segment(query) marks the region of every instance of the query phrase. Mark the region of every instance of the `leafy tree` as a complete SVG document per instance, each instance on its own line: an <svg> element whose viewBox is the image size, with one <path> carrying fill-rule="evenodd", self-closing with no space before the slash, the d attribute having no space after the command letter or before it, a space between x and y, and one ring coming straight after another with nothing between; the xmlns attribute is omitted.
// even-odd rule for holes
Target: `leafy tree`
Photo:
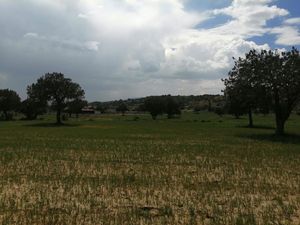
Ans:
<svg viewBox="0 0 300 225"><path fill-rule="evenodd" d="M124 116L126 111L128 111L128 108L126 104L122 101L121 102L116 109L117 112L121 112L122 114L122 116Z"/></svg>
<svg viewBox="0 0 300 225"><path fill-rule="evenodd" d="M284 129L285 123L288 119L292 111L300 101L300 55L298 50L293 47L291 51L283 52L268 50L270 51L263 50L259 52L255 50L251 50L244 59L240 59L235 62L235 66L229 74L229 78L224 80L226 87L225 92L232 92L232 96L243 102L245 102L249 109L255 107L260 108L264 111L267 112L270 104L275 112L276 124L276 134L280 135L284 134Z"/></svg>
<svg viewBox="0 0 300 225"><path fill-rule="evenodd" d="M169 96L154 96L146 98L145 102L144 103L144 107L143 107L146 111L150 112L151 115L154 120L158 117L156 116L166 113L168 116L168 118L172 118L175 115L179 115L181 114L180 105L176 99L172 96L168 95Z"/></svg>
<svg viewBox="0 0 300 225"><path fill-rule="evenodd" d="M36 100L32 98L28 98L22 102L20 108L20 112L24 114L28 120L32 120L36 119L38 115L42 115L42 114L46 113L47 109L47 103L45 102L36 101Z"/></svg>
<svg viewBox="0 0 300 225"><path fill-rule="evenodd" d="M150 96L152 97L147 97L144 103L144 107L146 111L150 112L151 115L153 120L155 120L156 119L158 115L160 115L164 113L164 102L162 98L158 96Z"/></svg>
<svg viewBox="0 0 300 225"><path fill-rule="evenodd" d="M79 84L72 82L72 80L64 77L63 73L48 73L38 79L36 83L33 84L28 87L28 93L29 97L33 96L33 97L37 98L41 101L50 101L51 105L56 111L56 118L57 124L62 124L61 119L61 114L63 110L67 105L68 102L78 99L84 99L84 92Z"/></svg>
<svg viewBox="0 0 300 225"><path fill-rule="evenodd" d="M226 103L225 107L227 112L230 114L234 115L236 119L239 119L243 114L247 113L247 110L244 104L244 100L242 99L242 95L240 92L240 88L239 90L236 86L235 88L231 87L232 88L226 87L224 93L226 97ZM251 123L249 120L249 124Z"/></svg>
<svg viewBox="0 0 300 225"><path fill-rule="evenodd" d="M78 117L78 115L82 112L82 108L83 108L88 105L88 102L85 100L83 100L79 98L80 99L76 99L67 103L67 109L66 111L69 115L70 118L72 115L72 114L76 114L77 119Z"/></svg>
<svg viewBox="0 0 300 225"><path fill-rule="evenodd" d="M237 118L241 115L247 113L249 121L248 127L253 127L253 111L254 109L262 107L262 102L265 102L268 96L266 95L265 88L257 84L257 77L255 67L256 69L258 65L258 61L254 51L250 51L245 58L240 58L235 60L235 65L229 73L229 77L223 81L226 87L225 91L225 95L226 95L230 113L234 114Z"/></svg>
<svg viewBox="0 0 300 225"><path fill-rule="evenodd" d="M255 56L257 57L259 64L255 69L254 67L256 73L258 77L257 81L258 81L257 85L265 88L272 100L273 109L275 113L276 123L276 134L280 135L284 134L284 130L285 124L293 110L296 107L300 100L300 56L299 51L295 48L290 49L292 50L286 52L272 51L268 51L264 50L259 53L255 51Z"/></svg>
<svg viewBox="0 0 300 225"><path fill-rule="evenodd" d="M100 111L102 114L106 112L108 110L108 106L104 104L101 103L96 105L96 110Z"/></svg>
<svg viewBox="0 0 300 225"><path fill-rule="evenodd" d="M7 120L11 119L12 116L8 113L11 111L17 111L20 105L20 101L21 101L19 96L15 91L7 89L4 89L0 90L0 111L2 111L4 115L4 119Z"/></svg>
<svg viewBox="0 0 300 225"><path fill-rule="evenodd" d="M167 113L169 119L173 117L175 115L179 115L181 114L180 105L176 100L174 97L170 96L166 96L165 98L164 96L164 112Z"/></svg>

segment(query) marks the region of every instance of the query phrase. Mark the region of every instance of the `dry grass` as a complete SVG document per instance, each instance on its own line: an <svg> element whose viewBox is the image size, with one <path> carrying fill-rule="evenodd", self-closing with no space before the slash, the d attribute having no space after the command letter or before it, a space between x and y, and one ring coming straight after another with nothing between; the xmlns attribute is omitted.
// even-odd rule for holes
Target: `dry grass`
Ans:
<svg viewBox="0 0 300 225"><path fill-rule="evenodd" d="M173 224L262 224L300 224L300 145L295 140L287 139L278 142L240 137L241 133L250 137L253 133L264 135L272 131L237 128L237 123L244 123L225 118L221 125L212 118L212 122L208 124L194 123L187 120L151 122L147 119L137 122L132 122L127 118L114 118L110 120L83 121L81 126L59 128L55 127L27 126L28 122L7 123L0 130L1 139L0 152L0 224ZM299 129L300 119L290 127L292 131Z"/></svg>

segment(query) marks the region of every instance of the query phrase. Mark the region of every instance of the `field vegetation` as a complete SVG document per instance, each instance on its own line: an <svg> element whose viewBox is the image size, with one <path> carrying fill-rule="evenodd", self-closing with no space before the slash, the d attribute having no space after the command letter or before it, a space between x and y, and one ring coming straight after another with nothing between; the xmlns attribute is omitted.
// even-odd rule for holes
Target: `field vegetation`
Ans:
<svg viewBox="0 0 300 225"><path fill-rule="evenodd" d="M51 123L56 119L46 116L36 121L13 121L0 123L0 224L152 224L234 224L239 225L300 224L300 117L293 114L286 124L287 136L274 136L274 115L262 116L254 115L256 128L247 128L247 118L235 119L230 116L218 116L212 113L202 112L198 114L182 113L181 118L169 120L159 116L154 122L149 115L110 115L88 116L70 119L64 126L57 126Z"/></svg>

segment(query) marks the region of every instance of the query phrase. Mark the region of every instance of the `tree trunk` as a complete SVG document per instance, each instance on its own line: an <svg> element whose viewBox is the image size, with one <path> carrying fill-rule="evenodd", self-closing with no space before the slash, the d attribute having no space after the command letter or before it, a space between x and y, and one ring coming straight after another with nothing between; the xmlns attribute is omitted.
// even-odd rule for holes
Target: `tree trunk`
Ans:
<svg viewBox="0 0 300 225"><path fill-rule="evenodd" d="M248 112L249 122L248 127L251 127L252 129L253 125L253 117L251 108L249 108Z"/></svg>
<svg viewBox="0 0 300 225"><path fill-rule="evenodd" d="M284 125L286 120L284 119L283 115L283 111L281 107L279 97L278 90L275 90L275 108L276 124L276 135L283 135L284 133Z"/></svg>
<svg viewBox="0 0 300 225"><path fill-rule="evenodd" d="M60 125L62 124L61 119L61 109L57 109L56 120L57 122L56 123Z"/></svg>
<svg viewBox="0 0 300 225"><path fill-rule="evenodd" d="M155 114L151 114L153 120L156 120L157 115Z"/></svg>
<svg viewBox="0 0 300 225"><path fill-rule="evenodd" d="M8 121L8 115L7 111L3 111L5 118L6 121Z"/></svg>
<svg viewBox="0 0 300 225"><path fill-rule="evenodd" d="M284 121L280 119L277 119L276 117L276 135L284 135L284 129L285 121Z"/></svg>

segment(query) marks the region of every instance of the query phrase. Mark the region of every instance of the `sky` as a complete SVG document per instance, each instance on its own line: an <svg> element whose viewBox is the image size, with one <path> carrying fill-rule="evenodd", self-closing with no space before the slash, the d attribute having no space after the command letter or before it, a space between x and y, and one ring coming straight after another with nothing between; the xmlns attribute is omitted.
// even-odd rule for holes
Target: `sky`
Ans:
<svg viewBox="0 0 300 225"><path fill-rule="evenodd" d="M294 46L300 49L300 0L13 0L0 0L0 89L7 88L17 91L22 98L26 99L26 87L48 72L61 72L83 87L88 101L104 101L165 94L182 95L220 94L223 87L221 79L226 77L233 64L233 57L240 57L251 49L289 49Z"/></svg>

